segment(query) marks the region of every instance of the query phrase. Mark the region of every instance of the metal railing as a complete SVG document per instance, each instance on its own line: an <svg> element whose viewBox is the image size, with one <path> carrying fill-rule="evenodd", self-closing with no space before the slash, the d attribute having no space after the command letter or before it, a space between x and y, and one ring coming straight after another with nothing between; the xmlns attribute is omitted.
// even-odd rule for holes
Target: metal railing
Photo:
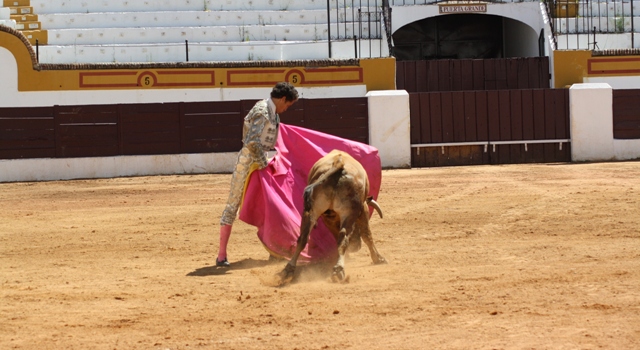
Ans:
<svg viewBox="0 0 640 350"><path fill-rule="evenodd" d="M630 41L626 47L616 47L612 49L619 49L634 48L635 20L633 1L627 0L572 0L546 0L548 15L552 20L554 31L554 37L565 40L557 40L559 49L586 49L597 50L604 49L598 46L598 36L602 34L619 34L630 33Z"/></svg>
<svg viewBox="0 0 640 350"><path fill-rule="evenodd" d="M391 6L401 6L424 5L430 5L445 2L452 2L449 0L388 0ZM532 2L537 2L540 0L461 0L456 3L470 3L479 2L488 3L486 2L493 3L509 3Z"/></svg>
<svg viewBox="0 0 640 350"><path fill-rule="evenodd" d="M391 42L390 35L390 8L388 5L388 0L327 0L328 36L328 42L329 58L332 58L331 43L332 40L342 41L347 40L354 40L354 45L356 49L356 59L359 55L358 52L362 53L362 41L366 40L369 45L369 54L371 57L371 40L387 40L389 47ZM386 37L383 39L382 31L386 32Z"/></svg>

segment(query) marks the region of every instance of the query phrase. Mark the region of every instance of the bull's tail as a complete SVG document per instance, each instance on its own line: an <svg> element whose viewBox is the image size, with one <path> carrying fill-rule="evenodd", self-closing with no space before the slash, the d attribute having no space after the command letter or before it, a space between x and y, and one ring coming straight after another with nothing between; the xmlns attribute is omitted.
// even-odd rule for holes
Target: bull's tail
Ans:
<svg viewBox="0 0 640 350"><path fill-rule="evenodd" d="M344 161L342 155L338 154L338 155L334 157L331 169L325 173L320 176L315 182L305 187L303 198L304 198L304 210L307 211L311 210L312 204L312 200L313 190L316 186L324 184L328 180L332 178L336 178L342 176L342 172L344 168Z"/></svg>
<svg viewBox="0 0 640 350"><path fill-rule="evenodd" d="M368 205L374 208L378 213L381 219L382 217L383 219L383 214L381 209L379 205L373 198L374 197L368 197L366 200L367 205Z"/></svg>

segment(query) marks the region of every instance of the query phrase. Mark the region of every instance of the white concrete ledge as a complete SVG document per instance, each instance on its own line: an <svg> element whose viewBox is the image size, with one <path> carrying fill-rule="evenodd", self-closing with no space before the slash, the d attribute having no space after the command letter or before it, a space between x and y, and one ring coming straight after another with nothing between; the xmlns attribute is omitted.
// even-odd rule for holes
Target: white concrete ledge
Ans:
<svg viewBox="0 0 640 350"><path fill-rule="evenodd" d="M186 62L186 43L182 42L173 44L91 45L48 45L39 47L39 62L44 63L89 63L128 62ZM307 41L223 43L196 43L189 41L189 62L230 61L296 60L323 59L328 58L328 41L311 42ZM388 56L388 49L386 41L376 40L369 41L363 40L358 42L358 49L357 58L382 57ZM356 58L356 48L352 40L331 42L333 59L347 59Z"/></svg>
<svg viewBox="0 0 640 350"><path fill-rule="evenodd" d="M187 40L195 42L239 42L262 41L309 41L328 40L328 27L327 23L311 24L285 24L279 25L240 25L197 27L162 27L132 28L85 28L48 30L48 45L128 44L173 43L183 42ZM364 22L362 28L347 25L346 36L350 38L361 33L363 38L369 37L369 26ZM332 36L336 33L339 25L332 23L331 28ZM372 27L371 35L379 38L376 27ZM345 35L344 28L341 28L341 36Z"/></svg>
<svg viewBox="0 0 640 350"><path fill-rule="evenodd" d="M157 11L205 11L224 10L228 11L235 10L256 10L287 11L305 9L326 9L327 2L323 0L255 0L249 1L227 0L67 0L63 1L55 0L31 0L31 5L37 14L58 13L81 13L104 12L139 12L146 11L152 8ZM344 5L346 0L339 0L337 5L342 8ZM331 0L332 6L336 7L336 0Z"/></svg>
<svg viewBox="0 0 640 350"><path fill-rule="evenodd" d="M11 13L10 8L6 7L0 7L0 20L8 20L10 19Z"/></svg>
<svg viewBox="0 0 640 350"><path fill-rule="evenodd" d="M99 157L93 158L73 158L51 159L47 158L35 159L0 160L0 182L12 182L45 181L90 178L107 178L129 176L167 175L176 174L229 173L235 164L237 153L216 153L194 154L140 156Z"/></svg>
<svg viewBox="0 0 640 350"><path fill-rule="evenodd" d="M44 29L101 28L146 27L195 27L241 25L305 24L327 23L327 10L271 11L181 11L173 12L152 10L145 12L115 12L93 13L60 13L38 15ZM337 16L334 10L331 14L331 19L334 23ZM348 20L351 21L351 12L348 12Z"/></svg>
<svg viewBox="0 0 640 350"><path fill-rule="evenodd" d="M11 28L16 29L16 21L12 20L0 20L0 25L3 25Z"/></svg>

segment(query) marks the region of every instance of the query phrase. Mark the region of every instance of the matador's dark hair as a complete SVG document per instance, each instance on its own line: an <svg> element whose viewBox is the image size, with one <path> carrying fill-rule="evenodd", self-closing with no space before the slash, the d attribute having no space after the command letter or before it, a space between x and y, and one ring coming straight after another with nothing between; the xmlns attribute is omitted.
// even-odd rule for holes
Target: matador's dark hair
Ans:
<svg viewBox="0 0 640 350"><path fill-rule="evenodd" d="M286 97L286 101L294 101L298 99L298 93L294 86L287 82L281 82L276 84L272 91L270 96L273 98L279 98Z"/></svg>

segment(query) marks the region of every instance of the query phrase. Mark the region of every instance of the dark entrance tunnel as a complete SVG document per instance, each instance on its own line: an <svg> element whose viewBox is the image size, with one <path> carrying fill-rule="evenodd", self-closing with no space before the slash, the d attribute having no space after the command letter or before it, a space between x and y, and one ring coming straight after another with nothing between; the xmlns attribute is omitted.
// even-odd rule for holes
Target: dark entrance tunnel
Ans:
<svg viewBox="0 0 640 350"><path fill-rule="evenodd" d="M504 58L503 47L503 17L492 15L465 14L450 15L431 17L405 25L393 34L394 46L394 54L398 60L460 59Z"/></svg>

